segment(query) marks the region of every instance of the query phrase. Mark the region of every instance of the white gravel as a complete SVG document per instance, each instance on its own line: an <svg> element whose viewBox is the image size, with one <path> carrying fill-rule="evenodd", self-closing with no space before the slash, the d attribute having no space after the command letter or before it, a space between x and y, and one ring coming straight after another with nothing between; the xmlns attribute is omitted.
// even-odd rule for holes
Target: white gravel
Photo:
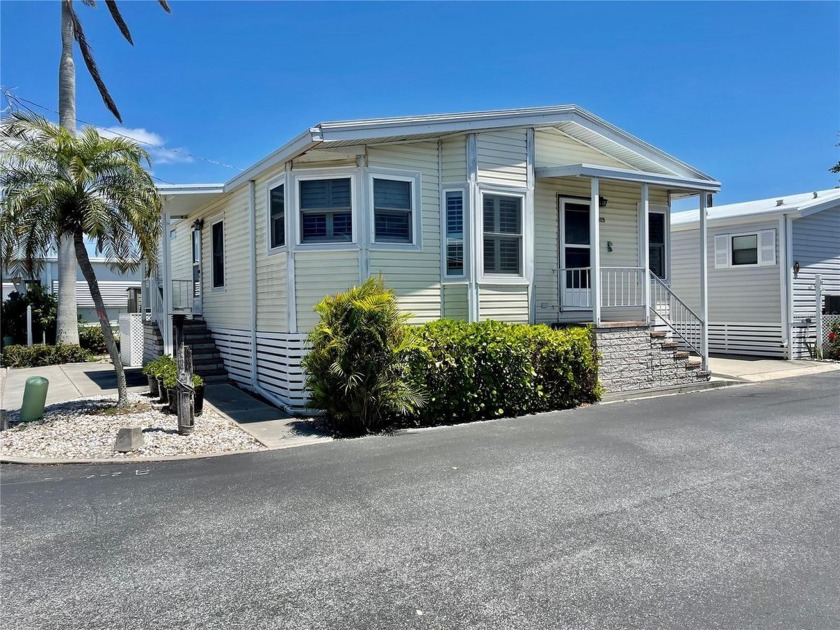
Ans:
<svg viewBox="0 0 840 630"><path fill-rule="evenodd" d="M0 455L7 457L19 457L53 459L91 459L133 457L151 457L217 453L263 449L262 445L233 422L208 409L206 404L202 416L196 417L194 433L188 436L179 435L177 431L177 416L162 411L163 405L145 395L129 394L130 403L141 406L127 414L113 415L104 414L100 411L115 406L116 396L103 396L84 398L48 406L43 420L15 425L0 433ZM139 427L143 428L144 444L142 449L128 453L120 453L113 450L118 430L124 427ZM8 413L10 424L17 421L18 413Z"/></svg>

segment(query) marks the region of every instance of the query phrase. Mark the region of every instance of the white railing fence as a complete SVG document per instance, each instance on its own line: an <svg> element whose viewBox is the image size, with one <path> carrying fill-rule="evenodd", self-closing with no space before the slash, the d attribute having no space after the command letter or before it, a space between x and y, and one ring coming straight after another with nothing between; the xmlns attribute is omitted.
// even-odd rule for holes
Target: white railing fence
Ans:
<svg viewBox="0 0 840 630"><path fill-rule="evenodd" d="M172 311L185 311L192 312L194 303L195 293L195 283L191 280L183 280L171 279L172 289Z"/></svg>
<svg viewBox="0 0 840 630"><path fill-rule="evenodd" d="M652 316L652 325L657 328L663 328L672 332L688 347L699 355L703 356L702 340L703 336L703 323L701 318L690 308L659 278L649 270L651 299L650 308Z"/></svg>
<svg viewBox="0 0 840 630"><path fill-rule="evenodd" d="M602 267L600 275L600 290L602 307L644 307L646 298L645 293L645 271L643 267Z"/></svg>
<svg viewBox="0 0 840 630"><path fill-rule="evenodd" d="M559 268L558 273L560 303L564 308L575 309L585 309L592 308L590 276L591 271L591 267L581 267L579 268Z"/></svg>

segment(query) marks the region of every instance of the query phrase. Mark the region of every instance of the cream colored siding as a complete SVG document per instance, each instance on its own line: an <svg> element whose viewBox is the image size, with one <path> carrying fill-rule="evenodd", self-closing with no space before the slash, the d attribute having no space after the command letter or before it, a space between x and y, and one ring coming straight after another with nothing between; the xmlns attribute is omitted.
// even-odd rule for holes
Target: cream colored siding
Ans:
<svg viewBox="0 0 840 630"><path fill-rule="evenodd" d="M482 284L479 289L480 321L493 320L514 323L528 324L529 320L528 297L527 285L492 285Z"/></svg>
<svg viewBox="0 0 840 630"><path fill-rule="evenodd" d="M441 154L442 180L445 182L454 182L458 183L466 181L467 177L466 136L459 136L452 138L448 138L441 141Z"/></svg>
<svg viewBox="0 0 840 630"><path fill-rule="evenodd" d="M840 207L836 207L805 217L794 220L792 225L793 239L793 260L800 263L800 272L793 281L794 318L815 317L814 281L816 274L820 274L824 293L840 294Z"/></svg>
<svg viewBox="0 0 840 630"><path fill-rule="evenodd" d="M524 188L527 184L527 167L526 128L510 130L478 133L476 142L478 174L479 183L487 183L520 187Z"/></svg>
<svg viewBox="0 0 840 630"><path fill-rule="evenodd" d="M589 146L573 139L555 130L547 129L535 131L535 151L536 167L544 167L583 163L604 166L633 170L638 170Z"/></svg>
<svg viewBox="0 0 840 630"><path fill-rule="evenodd" d="M438 158L436 141L419 143L372 146L368 147L368 163L370 168L383 167L421 173L421 195L422 251L371 249L369 271L371 277L382 273L388 285L397 295L401 308L412 315L411 322L418 323L440 318L441 302L440 275L440 197L438 181ZM363 210L372 216L367 198Z"/></svg>
<svg viewBox="0 0 840 630"><path fill-rule="evenodd" d="M313 307L326 296L347 290L359 284L359 273L358 250L339 250L337 251L299 251L295 253L297 322L298 332L307 332L320 320Z"/></svg>
<svg viewBox="0 0 840 630"><path fill-rule="evenodd" d="M170 231L164 236L170 239L171 265L171 278L174 280L192 280L192 219L181 221L170 227ZM175 239L171 238L171 234L174 229Z"/></svg>
<svg viewBox="0 0 840 630"><path fill-rule="evenodd" d="M288 332L287 302L288 298L287 253L283 250L269 253L267 246L267 182L283 172L281 167L268 174L259 178L256 182L255 210L257 298L257 330L268 332ZM292 236L286 233L287 244ZM291 208L286 207L287 216ZM286 199L290 198L287 191Z"/></svg>
<svg viewBox="0 0 840 630"><path fill-rule="evenodd" d="M468 286L465 284L450 284L443 286L443 311L440 316L445 319L450 319L464 321L468 321Z"/></svg>
<svg viewBox="0 0 840 630"><path fill-rule="evenodd" d="M561 180L538 180L535 189L535 261L534 284L537 323L556 322L559 308L558 290L559 286L557 269L559 260L558 249L558 219L557 196L563 189Z"/></svg>

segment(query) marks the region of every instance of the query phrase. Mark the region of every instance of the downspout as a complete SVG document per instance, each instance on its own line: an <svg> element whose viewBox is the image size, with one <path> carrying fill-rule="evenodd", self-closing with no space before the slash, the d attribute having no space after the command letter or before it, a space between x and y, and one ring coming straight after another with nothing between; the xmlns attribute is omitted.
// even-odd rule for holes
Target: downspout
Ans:
<svg viewBox="0 0 840 630"><path fill-rule="evenodd" d="M256 231L255 202L256 186L254 180L249 180L248 210L249 214L249 265L251 282L250 283L250 321L251 343L251 386L256 389L258 384L257 367L257 284L256 261Z"/></svg>
<svg viewBox="0 0 840 630"><path fill-rule="evenodd" d="M792 358L792 348L788 301L788 296L790 291L788 279L789 275L790 263L787 250L787 233L786 229L787 215L782 215L779 219L778 223L779 245L780 301L780 313L782 333L782 345L784 352L785 358L789 360Z"/></svg>

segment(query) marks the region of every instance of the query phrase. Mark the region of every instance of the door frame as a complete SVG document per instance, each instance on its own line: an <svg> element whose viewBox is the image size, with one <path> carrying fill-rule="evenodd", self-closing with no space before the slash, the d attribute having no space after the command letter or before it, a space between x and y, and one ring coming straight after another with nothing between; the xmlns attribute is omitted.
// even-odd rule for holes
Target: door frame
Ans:
<svg viewBox="0 0 840 630"><path fill-rule="evenodd" d="M560 273L559 269L565 269L565 252L566 248L565 237L565 207L568 202L579 205L589 205L592 197L569 195L557 193L557 214L558 224L557 237L558 253L557 260L559 276L558 283L558 298L560 311L592 311L591 276L589 280L589 287L585 289L567 289L565 272ZM567 291L574 291L581 296L586 296L586 306L568 306L564 298ZM590 250L590 276L594 271L591 264L592 239L590 229L589 233L590 241L589 245L573 245L573 247Z"/></svg>
<svg viewBox="0 0 840 630"><path fill-rule="evenodd" d="M202 278L203 274L202 265L202 231L203 225L192 227L190 241L192 263L193 299L192 312L199 315L203 313L203 295Z"/></svg>

